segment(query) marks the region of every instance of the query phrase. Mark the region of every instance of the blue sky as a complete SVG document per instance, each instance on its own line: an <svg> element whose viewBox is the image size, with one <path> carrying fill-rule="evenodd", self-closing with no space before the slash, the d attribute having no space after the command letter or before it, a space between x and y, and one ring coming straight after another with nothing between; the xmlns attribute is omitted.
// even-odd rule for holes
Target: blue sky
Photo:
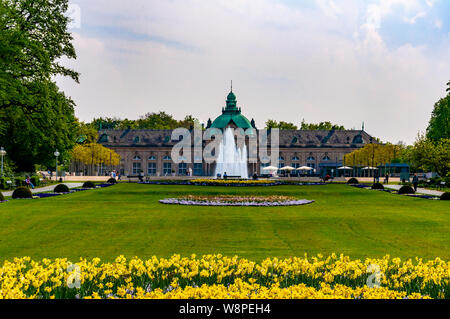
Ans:
<svg viewBox="0 0 450 319"><path fill-rule="evenodd" d="M230 79L234 80L234 90L245 115L255 119L258 127L262 127L267 119L290 121L298 125L303 118L309 122L329 121L359 129L364 120L368 132L386 141L412 143L419 131L425 131L434 103L445 93L445 85L450 79L450 0L308 0L304 1L284 0L74 0L81 10L80 28L72 29L78 60L66 62L83 74L79 85L65 79L58 79L59 84L77 103L77 115L85 122L100 116L136 118L148 112L166 111L179 119L190 113L204 122L219 115L229 89Z"/></svg>

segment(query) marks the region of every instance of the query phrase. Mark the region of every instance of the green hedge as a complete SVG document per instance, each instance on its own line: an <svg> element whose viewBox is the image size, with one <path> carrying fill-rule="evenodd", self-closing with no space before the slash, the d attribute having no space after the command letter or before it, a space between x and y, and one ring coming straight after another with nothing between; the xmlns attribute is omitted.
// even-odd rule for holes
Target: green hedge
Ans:
<svg viewBox="0 0 450 319"><path fill-rule="evenodd" d="M32 198L32 194L29 188L23 187L19 187L13 192L12 197L14 199L23 199Z"/></svg>
<svg viewBox="0 0 450 319"><path fill-rule="evenodd" d="M83 185L82 187L85 188L95 188L95 184L91 181L86 181Z"/></svg>
<svg viewBox="0 0 450 319"><path fill-rule="evenodd" d="M9 184L8 186L7 181L11 181L11 179L9 178L4 177L0 177L0 189L5 190L9 189Z"/></svg>
<svg viewBox="0 0 450 319"><path fill-rule="evenodd" d="M40 177L38 176L31 176L30 179L31 183L36 187L40 185Z"/></svg>
<svg viewBox="0 0 450 319"><path fill-rule="evenodd" d="M60 184L58 185L54 188L54 192L57 193L69 193L70 191L68 187L64 184Z"/></svg>

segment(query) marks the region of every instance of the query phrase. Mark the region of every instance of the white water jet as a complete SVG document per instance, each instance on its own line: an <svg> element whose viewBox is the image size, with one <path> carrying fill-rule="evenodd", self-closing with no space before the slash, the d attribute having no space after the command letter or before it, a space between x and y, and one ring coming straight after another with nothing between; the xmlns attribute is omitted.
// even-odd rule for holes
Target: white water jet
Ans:
<svg viewBox="0 0 450 319"><path fill-rule="evenodd" d="M219 146L218 158L216 162L215 177L219 174L223 177L225 172L228 176L240 176L241 178L248 179L247 154L247 148L245 144L242 149L238 148L235 142L233 131L231 128L226 128L223 138Z"/></svg>

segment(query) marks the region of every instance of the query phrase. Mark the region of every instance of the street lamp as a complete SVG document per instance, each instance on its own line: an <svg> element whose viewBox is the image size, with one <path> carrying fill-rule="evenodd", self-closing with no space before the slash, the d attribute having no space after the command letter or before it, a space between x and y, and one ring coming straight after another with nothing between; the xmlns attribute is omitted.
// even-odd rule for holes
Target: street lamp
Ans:
<svg viewBox="0 0 450 319"><path fill-rule="evenodd" d="M57 148L54 154L54 155L56 158L56 163L55 167L56 165L55 176L55 181L57 181L58 171L57 173L58 163L58 158L60 155L59 150L58 152Z"/></svg>
<svg viewBox="0 0 450 319"><path fill-rule="evenodd" d="M2 147L0 148L1 164L1 175L3 178L3 159L6 154L6 152L4 148Z"/></svg>

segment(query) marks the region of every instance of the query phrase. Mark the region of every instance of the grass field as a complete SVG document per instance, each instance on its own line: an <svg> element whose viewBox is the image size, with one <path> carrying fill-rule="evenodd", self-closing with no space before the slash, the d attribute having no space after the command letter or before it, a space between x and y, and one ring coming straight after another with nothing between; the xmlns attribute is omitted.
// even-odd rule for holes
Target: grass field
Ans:
<svg viewBox="0 0 450 319"><path fill-rule="evenodd" d="M153 256L168 257L174 254L182 255L219 253L232 256L237 255L258 261L267 257L303 256L304 253L317 254L345 253L353 258L380 257L386 254L404 258L414 257L450 259L450 206L448 202L411 198L381 192L359 189L344 185L253 187L209 187L120 184L112 187L46 199L32 200L14 200L0 205L0 260L29 256L35 259L65 257L76 260L80 257L98 257L109 261L122 254L128 257L138 256L143 259ZM159 199L181 196L187 194L287 195L317 201L312 205L278 208L204 207L166 206L159 203Z"/></svg>

